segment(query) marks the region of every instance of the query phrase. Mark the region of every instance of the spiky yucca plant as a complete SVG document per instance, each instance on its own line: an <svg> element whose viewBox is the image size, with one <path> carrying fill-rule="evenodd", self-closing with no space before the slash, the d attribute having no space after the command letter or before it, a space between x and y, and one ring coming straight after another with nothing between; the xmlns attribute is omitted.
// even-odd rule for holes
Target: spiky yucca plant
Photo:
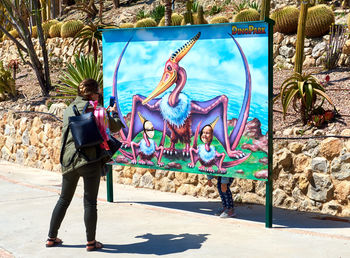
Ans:
<svg viewBox="0 0 350 258"><path fill-rule="evenodd" d="M290 105L292 102L293 109L300 114L302 122L306 124L313 114L316 109L320 108L323 104L325 98L331 105L335 106L330 98L325 92L325 90L321 83L313 76L310 74L303 74L295 73L289 77L282 83L281 87L280 92L275 99L280 98L283 110L284 118Z"/></svg>
<svg viewBox="0 0 350 258"><path fill-rule="evenodd" d="M275 10L271 15L271 19L275 21L274 31L287 34L292 34L297 32L298 21L299 17L299 9L293 6L287 6L283 8Z"/></svg>
<svg viewBox="0 0 350 258"><path fill-rule="evenodd" d="M55 85L56 90L57 94L56 98L65 98L72 99L77 96L77 90L80 83L85 79L90 78L96 80L102 88L103 82L103 76L101 66L102 59L99 56L96 62L95 61L93 55L81 56L80 57L76 55L75 58L75 64L69 63L67 67L67 71L59 78L62 83Z"/></svg>

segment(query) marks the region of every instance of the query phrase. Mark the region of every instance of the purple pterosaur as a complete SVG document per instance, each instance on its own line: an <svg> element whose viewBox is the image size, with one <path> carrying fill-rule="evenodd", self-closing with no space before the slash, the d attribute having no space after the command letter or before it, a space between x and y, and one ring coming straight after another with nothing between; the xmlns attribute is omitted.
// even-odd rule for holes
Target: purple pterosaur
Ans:
<svg viewBox="0 0 350 258"><path fill-rule="evenodd" d="M198 40L201 34L199 31L195 36L179 49L173 53L165 65L163 76L155 90L147 97L139 95L134 95L132 101L132 109L130 121L130 129L126 126L121 133L123 142L127 146L131 147L131 142L137 134L143 130L142 125L134 116L139 112L148 117L153 122L155 130L161 131L170 137L171 141L170 147L163 150L168 154L173 155L180 151L175 148L175 144L180 141L186 145L182 152L184 156L189 156L191 139L196 130L196 126L200 122L206 124L218 117L217 126L214 135L224 147L229 158L242 158L246 155L236 148L242 136L249 112L251 95L251 77L248 63L240 45L230 33L229 35L235 43L242 57L246 78L245 92L241 109L236 125L230 135L228 133L227 112L228 106L228 98L224 95L219 96L207 101L199 101L191 100L187 94L182 92L186 84L187 77L185 69L179 65L180 60L185 56ZM130 41L129 41L124 48L120 56L116 67L114 79L114 96L117 96L117 74L121 59ZM172 91L165 94L160 98L155 98L168 89L175 84L175 88ZM120 117L123 117L120 112Z"/></svg>

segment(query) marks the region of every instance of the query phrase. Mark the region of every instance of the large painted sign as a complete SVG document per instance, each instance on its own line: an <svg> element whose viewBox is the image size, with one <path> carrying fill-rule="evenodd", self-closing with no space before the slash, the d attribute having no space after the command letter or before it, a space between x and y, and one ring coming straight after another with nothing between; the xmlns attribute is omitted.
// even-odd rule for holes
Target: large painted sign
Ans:
<svg viewBox="0 0 350 258"><path fill-rule="evenodd" d="M104 30L103 38L104 105L109 106L111 96L117 100L119 114L125 127L120 133L120 139L124 145L115 156L115 163L126 165L195 173L263 180L267 180L268 162L268 113L269 57L268 24L264 22L226 24L136 29L124 29Z"/></svg>

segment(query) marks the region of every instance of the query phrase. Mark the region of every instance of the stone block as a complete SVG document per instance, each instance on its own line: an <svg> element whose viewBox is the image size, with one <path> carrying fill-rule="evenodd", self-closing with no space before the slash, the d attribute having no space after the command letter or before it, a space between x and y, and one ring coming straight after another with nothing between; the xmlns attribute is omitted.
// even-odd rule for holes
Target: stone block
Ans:
<svg viewBox="0 0 350 258"><path fill-rule="evenodd" d="M318 172L327 173L328 167L328 162L325 158L321 157L316 157L311 160L311 169Z"/></svg>
<svg viewBox="0 0 350 258"><path fill-rule="evenodd" d="M307 196L311 199L320 202L325 202L329 200L332 197L333 193L333 189L334 187L330 178L328 175L326 175L318 173L313 173L312 179L308 187L308 189Z"/></svg>
<svg viewBox="0 0 350 258"><path fill-rule="evenodd" d="M341 205L335 201L333 200L323 205L322 212L323 213L333 215L337 215L337 213L341 212Z"/></svg>
<svg viewBox="0 0 350 258"><path fill-rule="evenodd" d="M154 178L150 172L148 172L144 174L140 179L139 187L151 189L155 188L154 187Z"/></svg>
<svg viewBox="0 0 350 258"><path fill-rule="evenodd" d="M293 161L294 167L294 171L297 173L302 173L307 169L310 167L311 162L309 157L303 154L299 154L295 156L294 155Z"/></svg>
<svg viewBox="0 0 350 258"><path fill-rule="evenodd" d="M320 153L321 155L329 160L333 159L335 157L339 156L340 152L342 148L342 143L340 139L332 137L331 137L322 141L320 145Z"/></svg>

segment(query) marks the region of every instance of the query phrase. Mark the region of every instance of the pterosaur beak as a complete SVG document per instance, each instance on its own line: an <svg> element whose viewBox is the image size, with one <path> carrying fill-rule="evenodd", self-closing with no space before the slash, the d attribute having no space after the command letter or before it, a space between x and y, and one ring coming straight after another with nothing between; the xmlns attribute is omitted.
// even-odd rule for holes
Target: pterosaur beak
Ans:
<svg viewBox="0 0 350 258"><path fill-rule="evenodd" d="M161 94L169 88L176 82L177 78L177 71L175 70L171 70L173 71L165 71L159 83L152 93L145 99L144 99L142 103L143 105L147 103L156 97Z"/></svg>

